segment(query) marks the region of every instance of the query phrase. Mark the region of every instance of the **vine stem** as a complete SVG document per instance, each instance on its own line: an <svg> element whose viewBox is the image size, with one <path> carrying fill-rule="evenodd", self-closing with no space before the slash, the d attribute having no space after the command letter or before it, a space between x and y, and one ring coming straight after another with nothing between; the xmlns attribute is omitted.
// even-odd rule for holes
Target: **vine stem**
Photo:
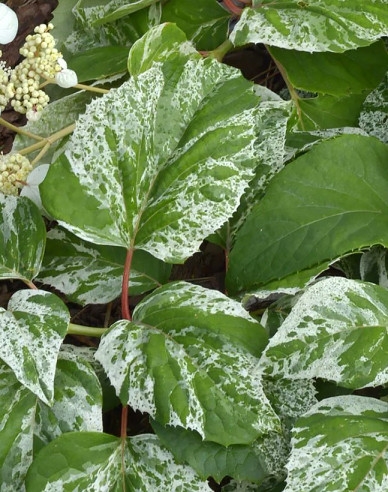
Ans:
<svg viewBox="0 0 388 492"><path fill-rule="evenodd" d="M220 62L222 62L222 61L225 56L234 46L232 42L228 39L226 39L222 44L215 49L209 52L208 52L207 56L214 58Z"/></svg>
<svg viewBox="0 0 388 492"><path fill-rule="evenodd" d="M77 84L73 86L70 88L75 88L88 91L102 94L106 94L109 93L109 90L91 86L83 84ZM53 84L57 85L55 79L46 79L46 81L40 85L40 88L47 86L49 84Z"/></svg>
<svg viewBox="0 0 388 492"><path fill-rule="evenodd" d="M69 323L67 334L81 335L86 336L97 337L101 337L107 329L108 328L99 328L80 325L72 323Z"/></svg>
<svg viewBox="0 0 388 492"><path fill-rule="evenodd" d="M274 62L280 73L289 91L291 98L295 104L301 128L305 131L305 127L302 118L302 113L299 101L300 99L293 86L289 80L286 71L280 62L273 57L267 45L265 45L268 52Z"/></svg>
<svg viewBox="0 0 388 492"><path fill-rule="evenodd" d="M75 124L72 124L55 133L48 137L44 138L40 141L25 148L20 150L18 153L22 155L26 155L33 152L44 148L47 144L51 145L60 139L68 135L73 132L75 128Z"/></svg>
<svg viewBox="0 0 388 492"><path fill-rule="evenodd" d="M44 139L45 138L25 130L24 129L14 125L11 123L0 117L0 124L5 127L21 135L23 135L38 141L43 141Z"/></svg>
<svg viewBox="0 0 388 492"><path fill-rule="evenodd" d="M128 293L128 289L130 274L131 267L133 256L133 249L131 246L127 251L124 267L122 287L121 305L122 311L122 317L130 322L132 320L129 305ZM123 485L123 492L125 492L126 488L125 483L125 447L127 435L128 407L127 405L122 407L121 420L121 455L122 463Z"/></svg>
<svg viewBox="0 0 388 492"><path fill-rule="evenodd" d="M23 279L23 281L29 288L34 290L38 290L38 288L33 282L26 279Z"/></svg>

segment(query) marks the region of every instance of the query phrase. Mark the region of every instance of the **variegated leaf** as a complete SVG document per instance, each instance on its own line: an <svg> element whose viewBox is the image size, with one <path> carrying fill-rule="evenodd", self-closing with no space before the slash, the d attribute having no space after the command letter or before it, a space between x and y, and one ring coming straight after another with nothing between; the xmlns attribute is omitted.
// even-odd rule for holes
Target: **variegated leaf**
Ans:
<svg viewBox="0 0 388 492"><path fill-rule="evenodd" d="M55 381L54 405L51 409L38 400L36 396L19 383L9 367L0 362L0 492L8 492L23 491L25 476L35 454L42 445L46 444L64 432L80 430L87 431L102 431L101 390L96 376L87 363L75 356L64 352L60 352Z"/></svg>
<svg viewBox="0 0 388 492"><path fill-rule="evenodd" d="M123 403L148 413L162 424L177 425L197 431L204 439L214 441L223 445L249 443L259 436L280 428L278 418L272 409L263 391L260 373L257 369L258 358L267 340L267 333L238 303L229 299L220 293L182 282L178 282L156 290L135 308L133 322L117 321L102 338L96 357L105 370Z"/></svg>
<svg viewBox="0 0 388 492"><path fill-rule="evenodd" d="M248 445L233 445L226 447L214 442L204 441L196 431L186 430L181 427L164 426L153 420L152 426L161 441L173 454L178 462L188 464L204 479L211 477L220 483L225 476L231 476L239 480L248 480L255 483L268 483L278 476L285 477L284 467L289 453L288 440L280 434L272 433L260 438Z"/></svg>
<svg viewBox="0 0 388 492"><path fill-rule="evenodd" d="M379 86L369 94L365 100L359 119L359 124L361 128L370 134L378 138L384 143L388 144L388 71L383 80Z"/></svg>
<svg viewBox="0 0 388 492"><path fill-rule="evenodd" d="M388 290L388 253L386 248L380 246L376 246L362 254L360 261L360 276L362 280L375 283Z"/></svg>
<svg viewBox="0 0 388 492"><path fill-rule="evenodd" d="M342 491L385 492L388 488L388 404L373 398L349 395L329 398L318 403L299 419L293 431L291 458L287 464L288 472L286 492L312 491L327 492Z"/></svg>
<svg viewBox="0 0 388 492"><path fill-rule="evenodd" d="M176 464L173 457L160 443L155 435L145 434L127 439L124 447L121 439L107 434L79 432L65 434L57 439L41 450L30 468L26 481L26 492L41 492L51 490L59 492L82 490L93 492L104 492L116 490L126 490L130 492L170 491L193 492L206 492L211 490L206 482L201 480L190 467Z"/></svg>
<svg viewBox="0 0 388 492"><path fill-rule="evenodd" d="M43 264L39 276L39 280L57 289L65 294L69 300L82 304L100 304L107 303L115 299L121 294L123 273L126 253L124 249L110 246L100 246L85 242L66 231L57 228L48 231L46 249ZM147 253L139 250L133 256L129 286L129 295L138 295L160 286L168 280L171 270L171 266L166 264Z"/></svg>
<svg viewBox="0 0 388 492"><path fill-rule="evenodd" d="M265 43L272 46L303 51L316 52L328 51L341 52L369 45L378 39L388 34L388 5L387 0L293 0L286 2L282 0L253 0L252 8L245 8L240 19L231 36L232 42L238 46L250 43Z"/></svg>
<svg viewBox="0 0 388 492"><path fill-rule="evenodd" d="M43 204L50 214L71 231L88 241L146 250L158 258L171 262L182 262L196 251L204 238L219 227L236 209L243 192L253 175L257 154L255 146L257 105L259 98L254 94L251 84L243 79L238 71L210 59L200 59L182 64L175 60L161 64L155 63L150 69L99 99L92 101L85 115L80 117L66 150L51 167L41 189Z"/></svg>
<svg viewBox="0 0 388 492"><path fill-rule="evenodd" d="M308 289L301 297L278 331L270 341L259 363L265 373L273 376L294 379L312 378L317 377L336 382L342 386L355 389L367 386L376 386L388 383L388 361L386 356L388 348L387 323L388 315L388 291L378 286L340 277L333 277L321 281Z"/></svg>
<svg viewBox="0 0 388 492"><path fill-rule="evenodd" d="M140 39L133 45L129 53L128 60L128 71L132 76L136 76L150 68L153 62L162 62L177 57L184 62L190 58L199 58L200 55L191 43L187 41L186 34L173 23L165 23L151 29Z"/></svg>
<svg viewBox="0 0 388 492"><path fill-rule="evenodd" d="M58 297L51 293L39 290L20 290L15 293L9 301L7 310L0 308L0 358L10 366L19 381L46 403L52 403L54 392L54 379L58 352L65 336L70 319L69 313L65 305Z"/></svg>
<svg viewBox="0 0 388 492"><path fill-rule="evenodd" d="M34 278L39 272L44 252L46 237L46 231L44 223L37 207L28 199L11 196L7 196L0 193L0 279L7 279L18 278L30 280Z"/></svg>

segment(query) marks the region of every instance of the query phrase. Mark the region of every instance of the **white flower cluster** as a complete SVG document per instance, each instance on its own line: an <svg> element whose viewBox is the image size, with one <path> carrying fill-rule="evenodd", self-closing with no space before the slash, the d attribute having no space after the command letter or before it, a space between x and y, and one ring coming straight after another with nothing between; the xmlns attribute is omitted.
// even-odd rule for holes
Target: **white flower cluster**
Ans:
<svg viewBox="0 0 388 492"><path fill-rule="evenodd" d="M32 169L32 166L28 158L20 154L16 153L14 154L5 154L7 155L0 154L0 192L1 192L7 195L18 195L18 190L24 185L28 175Z"/></svg>
<svg viewBox="0 0 388 492"><path fill-rule="evenodd" d="M0 110L1 112L10 101L15 111L27 115L28 119L37 119L41 111L49 102L49 97L40 87L41 81L54 80L62 87L72 87L78 83L76 73L68 69L62 55L55 47L55 40L50 32L54 27L51 23L47 25L43 24L36 27L33 35L28 35L24 44L19 52L26 58L12 70L5 68L5 63L0 61ZM65 79L64 85L60 82Z"/></svg>

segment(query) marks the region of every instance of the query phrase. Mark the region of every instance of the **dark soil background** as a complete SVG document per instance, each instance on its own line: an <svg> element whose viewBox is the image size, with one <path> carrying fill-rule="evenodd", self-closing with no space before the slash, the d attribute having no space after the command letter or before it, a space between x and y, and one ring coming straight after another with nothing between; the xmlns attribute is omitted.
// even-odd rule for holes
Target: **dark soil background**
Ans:
<svg viewBox="0 0 388 492"><path fill-rule="evenodd" d="M183 265L174 266L171 279L175 280L182 279L193 282L208 288L224 291L225 263L224 251L220 248L205 241L199 251ZM19 20L19 28L17 36L13 42L0 48L3 53L3 58L10 67L17 64L20 58L19 51L27 35L33 32L35 26L44 23L48 23L52 18L52 12L58 4L58 0L10 0L5 3L16 12ZM263 46L258 45L248 47L230 53L225 57L224 62L241 69L246 78L276 91L285 86L278 71ZM106 305L88 305L84 307L68 302L60 293L54 292L65 301L69 309L74 323L90 326L109 326L121 317L120 299ZM111 397L104 415L105 431L112 434L120 435L120 429L121 407L114 406L118 401ZM128 436L152 431L149 424L148 416L137 412L130 412L128 419ZM0 307L6 308L9 299L15 291L27 287L20 281L1 281L0 286ZM11 150L14 133L0 125L0 151L7 153ZM25 116L17 113L9 107L2 114L3 118L18 126L23 126L26 122ZM97 346L98 342L97 338L70 336L64 341L77 345ZM130 298L130 303L132 310L143 296ZM220 490L219 486L212 484L213 490ZM43 287L46 291L50 289L37 283L37 287Z"/></svg>

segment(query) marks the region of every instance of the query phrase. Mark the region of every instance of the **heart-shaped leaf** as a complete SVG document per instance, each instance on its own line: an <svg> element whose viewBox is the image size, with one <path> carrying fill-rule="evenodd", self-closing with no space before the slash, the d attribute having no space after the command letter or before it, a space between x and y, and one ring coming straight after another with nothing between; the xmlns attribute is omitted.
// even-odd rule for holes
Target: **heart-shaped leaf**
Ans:
<svg viewBox="0 0 388 492"><path fill-rule="evenodd" d="M341 52L363 46L367 46L388 33L388 13L386 0L367 1L363 0L293 0L289 1L279 0L253 0L252 8L244 9L241 18L231 35L232 42L238 46L250 43L265 43L271 46L310 52L320 52L324 51Z"/></svg>
<svg viewBox="0 0 388 492"><path fill-rule="evenodd" d="M342 386L355 389L367 386L376 386L388 383L388 361L386 356L388 348L387 321L388 317L388 291L378 286L338 277L323 280L310 288L301 297L278 331L270 341L262 357L260 364L265 373L278 377L297 379L317 377L337 382Z"/></svg>
<svg viewBox="0 0 388 492"><path fill-rule="evenodd" d="M44 252L46 237L46 231L44 223L38 209L29 199L21 197L7 196L0 193L0 279L20 278L30 280L34 278L39 272Z"/></svg>
<svg viewBox="0 0 388 492"><path fill-rule="evenodd" d="M388 404L373 398L349 395L326 399L318 403L297 422L293 432L293 449L287 466L288 470L287 485L285 492L308 491L330 492L339 491L386 492L388 485Z"/></svg>
<svg viewBox="0 0 388 492"><path fill-rule="evenodd" d="M223 445L249 443L259 436L279 428L279 420L269 403L262 388L260 373L257 369L258 358L267 340L267 333L238 303L217 292L181 282L159 288L138 305L134 311L133 322L117 321L103 337L95 356L104 368L122 402L149 414L162 424L178 425L195 430L205 439L214 441Z"/></svg>
<svg viewBox="0 0 388 492"><path fill-rule="evenodd" d="M279 281L297 273L324 265L354 250L377 244L388 245L388 231L386 226L388 218L388 147L374 138L355 135L345 135L316 145L311 150L288 165L272 180L261 203L255 207L238 234L235 246L231 253L227 278L228 293L264 287L274 281Z"/></svg>
<svg viewBox="0 0 388 492"><path fill-rule="evenodd" d="M192 59L183 64L175 59L163 64L155 63L150 69L125 83L118 89L92 102L84 115L80 117L66 150L51 167L41 189L43 204L50 214L71 231L88 241L145 250L167 262L182 262L196 251L204 238L223 224L237 207L242 193L253 175L255 165L256 107L260 99L254 94L251 84L242 78L238 71L210 59Z"/></svg>
<svg viewBox="0 0 388 492"><path fill-rule="evenodd" d="M26 481L26 492L42 492L46 490L54 490L60 492L71 490L87 490L91 492L97 492L115 490L124 490L140 492L161 491L206 492L211 490L206 482L202 481L189 466L175 464L173 456L162 445L155 435L145 434L127 439L124 446L121 439L107 434L87 432L66 433L41 450L29 470Z"/></svg>
<svg viewBox="0 0 388 492"><path fill-rule="evenodd" d="M107 246L100 246L85 242L66 231L57 228L48 231L45 255L41 271L39 275L39 280L57 289L65 294L69 300L82 304L100 304L107 303L115 299L121 294L122 281L126 252L123 248ZM171 270L171 265L167 265L144 251L138 250L133 256L129 286L129 295L138 295L160 286L168 280Z"/></svg>
<svg viewBox="0 0 388 492"><path fill-rule="evenodd" d="M7 310L0 308L0 358L10 366L19 381L34 393L44 402L48 404L52 403L54 392L54 379L58 352L65 336L70 319L69 313L63 302L54 294L39 290L20 290L15 293L9 301Z"/></svg>

